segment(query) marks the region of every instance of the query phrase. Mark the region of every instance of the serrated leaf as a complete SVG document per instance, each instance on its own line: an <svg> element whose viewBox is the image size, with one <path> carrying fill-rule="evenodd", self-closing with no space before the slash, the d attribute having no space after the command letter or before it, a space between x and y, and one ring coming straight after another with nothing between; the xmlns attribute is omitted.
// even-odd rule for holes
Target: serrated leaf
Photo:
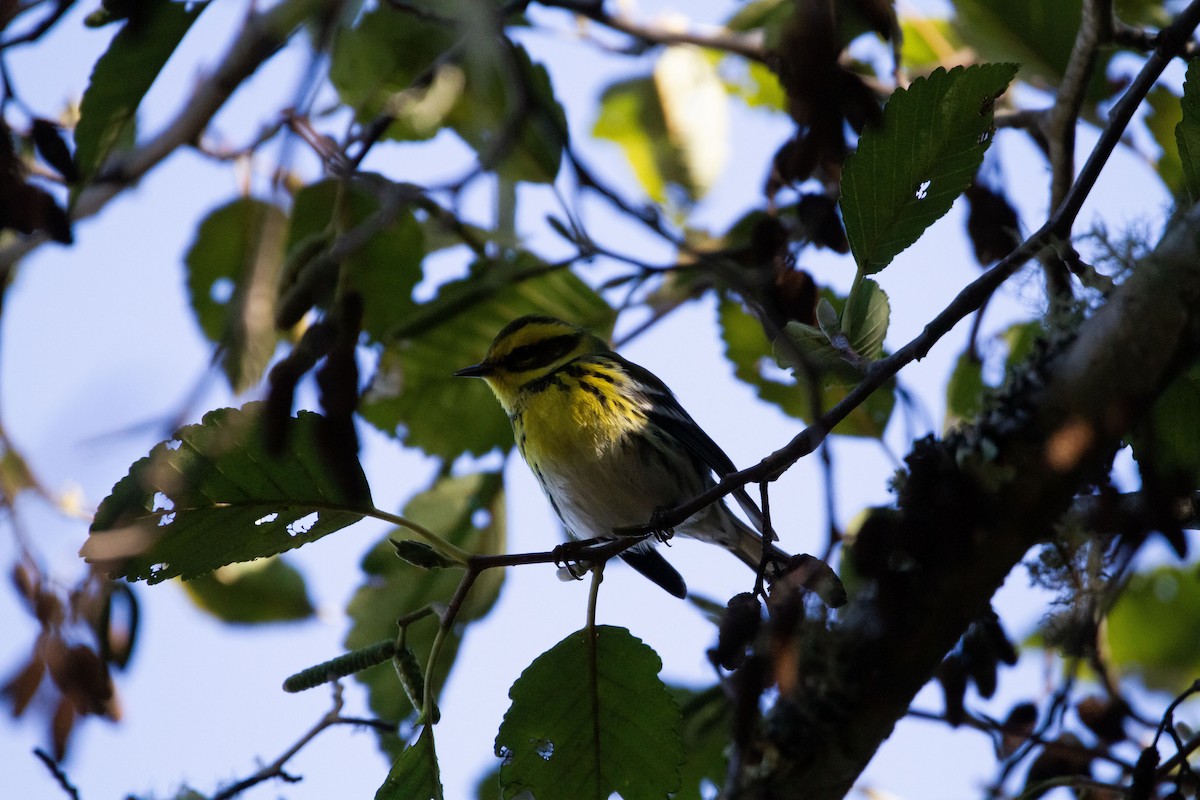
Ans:
<svg viewBox="0 0 1200 800"><path fill-rule="evenodd" d="M206 6L207 2L181 3L156 0L146 5L136 26L126 23L97 62L80 103L80 118L75 130L76 162L85 181L92 177L122 139L124 131L134 122L137 109L142 99L183 37Z"/></svg>
<svg viewBox="0 0 1200 800"><path fill-rule="evenodd" d="M1180 567L1163 566L1148 572L1134 575L1119 596L1103 628L1110 662L1122 672L1139 675L1148 688L1176 694L1190 686L1200 672L1200 575L1194 566Z"/></svg>
<svg viewBox="0 0 1200 800"><path fill-rule="evenodd" d="M878 360L883 354L883 346L890 320L890 304L886 294L874 280L864 279L855 284L847 298L840 322L841 330L846 336L853 351L864 359Z"/></svg>
<svg viewBox="0 0 1200 800"><path fill-rule="evenodd" d="M424 725L417 741L405 748L395 760L387 777L375 794L375 800L441 800L443 793L440 778L440 770L436 755L432 725Z"/></svg>
<svg viewBox="0 0 1200 800"><path fill-rule="evenodd" d="M99 507L80 555L113 576L156 583L172 577L194 578L226 565L274 555L311 542L357 521L371 508L369 488L360 467L356 474L332 473L325 467L318 439L322 416L305 411L289 421L288 449L277 457L267 453L260 431L260 402L239 409L220 409L207 413L200 423L181 427L172 440L158 444L149 455L135 463Z"/></svg>
<svg viewBox="0 0 1200 800"><path fill-rule="evenodd" d="M197 321L206 337L221 347L221 364L234 392L242 392L258 383L275 350L278 339L274 322L274 305L282 263L286 216L278 206L251 198L240 198L211 212L198 226L195 238L185 258L189 295Z"/></svg>
<svg viewBox="0 0 1200 800"><path fill-rule="evenodd" d="M819 329L798 323L790 323L785 333L791 340L788 345L774 348L765 338L761 326L735 303L725 300L719 306L719 320L727 357L734 366L737 377L753 387L761 400L774 404L785 413L810 423L815 418L811 404L812 392L807 385L804 371L797 370L795 379L787 378L779 368L777 358L794 346L809 356L819 382L819 394L822 412L833 407L862 376L846 363ZM839 435L881 437L894 407L894 384L888 383L834 428L834 433Z"/></svg>
<svg viewBox="0 0 1200 800"><path fill-rule="evenodd" d="M994 135L992 103L1005 89L1017 70L1013 64L988 64L950 70L938 69L927 78L918 78L906 89L896 90L885 107L882 125L865 129L856 152L847 158L842 180L841 208L849 241L860 271L868 275L884 268L899 253L916 241L928 226L945 214L976 172Z"/></svg>
<svg viewBox="0 0 1200 800"><path fill-rule="evenodd" d="M303 576L289 563L281 557L228 565L208 574L183 582L184 589L196 605L226 623L252 624L303 620L313 617L315 610L309 597Z"/></svg>
<svg viewBox="0 0 1200 800"><path fill-rule="evenodd" d="M345 641L346 650L356 650L384 639L394 639L397 633L396 620L400 615L416 611L432 602L448 602L461 577L461 571L452 569L428 571L397 558L393 541L409 535L399 528L382 537L363 558L362 567L366 580L356 591L346 610L352 622ZM505 551L505 514L503 481L501 473L479 473L439 479L427 490L413 497L404 508L403 515L431 530L449 542L472 553L497 554ZM453 663L465 623L484 616L498 597L503 578L503 570L489 570L478 579L459 613L457 629L448 636L432 676L426 675L436 689L442 687ZM414 713L391 665L383 664L356 674L356 678L367 686L369 706L379 718L399 721ZM408 628L407 643L422 666L426 664L436 631L436 617L417 621ZM395 757L399 751L399 742L393 735L380 734L380 746Z"/></svg>
<svg viewBox="0 0 1200 800"><path fill-rule="evenodd" d="M392 211L389 224L378 229L341 262L341 291L354 290L364 298L363 330L375 341L383 341L392 329L407 319L415 307L411 291L421 279L425 245L424 232L410 210ZM386 180L376 175L366 175L349 182L328 179L306 186L295 194L288 237L288 253L293 252L313 235L332 230L348 233L365 224L381 211L379 197L369 189L370 182ZM313 288L313 298L318 308L329 308L338 279L319 281Z"/></svg>
<svg viewBox="0 0 1200 800"><path fill-rule="evenodd" d="M1181 101L1182 117L1175 129L1175 134L1179 156L1182 163L1183 183L1193 202L1200 202L1200 69L1194 60L1189 63L1184 84L1184 93Z"/></svg>
<svg viewBox="0 0 1200 800"><path fill-rule="evenodd" d="M419 447L429 454L452 459L464 452L481 455L497 448L508 450L512 445L511 425L484 382L452 376L454 370L480 361L497 332L509 322L525 314L547 314L605 333L611 327L615 314L602 298L567 269L546 271L543 264L526 252L501 261L476 265L471 278L443 285L436 298L414 311L381 353L377 372L359 410L363 417L387 433L400 436L407 445Z"/></svg>
<svg viewBox="0 0 1200 800"><path fill-rule="evenodd" d="M657 676L662 664L655 652L624 629L599 625L592 636L586 630L573 633L535 660L515 682L509 694L512 702L496 737L496 754L506 759L500 770L503 797L512 798L527 790L540 800L575 800L580 797L607 797L615 791L625 800L664 798L679 787L679 765L684 761L679 708Z"/></svg>

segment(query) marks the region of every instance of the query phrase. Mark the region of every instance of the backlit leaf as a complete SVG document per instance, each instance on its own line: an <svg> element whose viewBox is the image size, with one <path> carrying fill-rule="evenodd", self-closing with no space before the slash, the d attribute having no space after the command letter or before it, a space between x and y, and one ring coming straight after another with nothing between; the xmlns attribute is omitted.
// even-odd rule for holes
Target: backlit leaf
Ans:
<svg viewBox="0 0 1200 800"><path fill-rule="evenodd" d="M274 319L274 305L282 263L286 216L277 206L251 198L240 198L211 212L200 224L186 258L188 291L197 322L208 339L221 347L221 362L231 386L237 393L246 390L259 381L274 352L277 341Z"/></svg>
<svg viewBox="0 0 1200 800"><path fill-rule="evenodd" d="M389 434L400 435L405 443L449 459L466 451L479 456L495 448L507 449L512 446L511 425L484 381L452 376L455 370L481 361L494 337L507 323L525 314L548 314L603 333L612 327L614 312L600 296L567 269L548 270L530 254L522 253L501 260L477 264L471 278L444 285L436 298L410 314L405 326L397 329L381 354L377 372L359 408L364 418Z"/></svg>
<svg viewBox="0 0 1200 800"><path fill-rule="evenodd" d="M581 797L607 797L615 791L625 800L662 798L679 788L679 768L684 759L679 708L657 676L662 664L656 653L622 627L598 626L590 642L588 631L575 632L536 659L515 682L509 694L512 702L496 737L496 753L506 759L500 770L504 798L514 798L527 790L540 800L576 800Z"/></svg>
<svg viewBox="0 0 1200 800"><path fill-rule="evenodd" d="M243 624L294 621L310 618L316 613L308 594L303 576L289 563L281 557L228 565L208 574L183 582L183 587L196 605L225 622Z"/></svg>
<svg viewBox="0 0 1200 800"><path fill-rule="evenodd" d="M277 457L266 452L259 423L259 402L241 408L209 411L200 423L181 427L172 440L158 444L147 457L135 462L98 509L80 555L113 576L156 583L178 575L187 579L233 563L274 555L313 541L359 520L371 508L369 488L360 467L356 474L331 473L323 460L318 430L324 419L313 412L302 412L289 422L289 448Z"/></svg>
<svg viewBox="0 0 1200 800"><path fill-rule="evenodd" d="M398 558L392 540L405 540L408 534L400 528L385 534L364 557L361 565L366 578L346 608L352 624L345 641L347 650L355 650L382 640L396 638L398 616L416 611L432 602L448 602L463 573L460 569L426 570ZM498 473L477 473L437 480L431 488L414 496L404 508L404 516L422 525L453 544L475 554L498 554L505 551L505 512L502 474ZM380 719L405 720L414 711L390 662L358 673L355 678L367 686L370 708ZM460 626L484 615L491 607L499 593L503 578L503 570L488 570L477 581L458 615ZM424 668L436 633L437 619L431 617L414 622L408 629L407 642ZM452 666L462 631L460 627L447 638L432 677L435 689L441 688ZM381 735L381 746L395 757L401 745L393 735Z"/></svg>
<svg viewBox="0 0 1200 800"><path fill-rule="evenodd" d="M1124 672L1139 675L1147 687L1177 694L1192 683L1200 673L1200 575L1194 566L1180 568L1164 566L1145 573L1134 575L1109 614L1104 628L1108 654L1112 664Z"/></svg>
<svg viewBox="0 0 1200 800"><path fill-rule="evenodd" d="M926 228L947 212L974 175L993 136L992 105L1015 75L1015 64L987 64L945 71L939 68L927 78L918 78L906 89L897 90L886 105L882 125L865 129L856 152L847 158L843 176L841 206L848 238L860 271L869 275L886 267L896 255L917 240Z"/></svg>

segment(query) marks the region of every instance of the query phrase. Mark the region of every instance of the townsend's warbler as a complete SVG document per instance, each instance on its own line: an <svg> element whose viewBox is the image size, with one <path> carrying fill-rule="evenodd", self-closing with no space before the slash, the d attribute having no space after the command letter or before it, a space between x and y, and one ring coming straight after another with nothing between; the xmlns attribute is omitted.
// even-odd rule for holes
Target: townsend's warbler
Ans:
<svg viewBox="0 0 1200 800"><path fill-rule="evenodd" d="M735 471L733 463L683 409L665 384L650 372L612 352L603 340L583 329L551 317L529 316L515 320L499 332L481 363L457 371L454 375L483 377L510 418L518 448L572 538L613 538L614 528L648 523L656 511L668 509L714 485L713 472L722 475ZM678 533L722 545L757 571L764 557L762 536L735 517L721 500L696 513L677 528ZM675 596L686 597L685 581L647 541L623 552L621 557L638 571ZM741 489L734 495L755 525L761 527L761 512ZM788 555L768 544L766 555L769 576L787 561Z"/></svg>

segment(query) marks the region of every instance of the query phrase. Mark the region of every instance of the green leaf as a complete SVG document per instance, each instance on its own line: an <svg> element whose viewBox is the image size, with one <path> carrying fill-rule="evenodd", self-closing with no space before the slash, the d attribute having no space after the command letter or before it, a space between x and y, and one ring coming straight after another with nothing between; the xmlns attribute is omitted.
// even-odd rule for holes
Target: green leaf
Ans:
<svg viewBox="0 0 1200 800"><path fill-rule="evenodd" d="M274 305L283 258L283 244L286 216L277 206L250 198L240 198L211 212L200 224L186 258L188 292L197 321L208 339L221 347L221 362L227 378L235 393L245 391L259 382L275 350L278 338L275 326Z"/></svg>
<svg viewBox="0 0 1200 800"><path fill-rule="evenodd" d="M515 682L509 694L512 702L496 737L496 754L506 759L500 770L504 798L512 798L527 790L540 800L574 800L581 797L607 797L615 791L625 800L662 798L679 788L679 766L684 760L679 708L657 676L662 664L655 652L623 628L597 626L593 637L584 631L573 633L535 660Z"/></svg>
<svg viewBox="0 0 1200 800"><path fill-rule="evenodd" d="M425 139L434 135L459 97L461 90L461 70L451 65L435 73L429 87L414 87L414 81L445 51L455 43L455 29L383 5L362 15L353 28L340 28L332 45L329 76L343 103L354 109L359 122L368 123L385 111L396 117L383 134L387 138L403 140ZM456 90L453 76L459 75Z"/></svg>
<svg viewBox="0 0 1200 800"><path fill-rule="evenodd" d="M728 157L728 108L724 87L713 63L697 47L668 47L655 65L652 77L630 79L609 85L601 97L599 114L592 130L593 136L611 141L620 146L631 166L638 181L651 199L664 204L668 199L668 187L675 187L691 202L703 197L719 175Z"/></svg>
<svg viewBox="0 0 1200 800"><path fill-rule="evenodd" d="M353 475L327 470L319 441L322 416L303 411L288 424L288 450L274 457L266 451L260 431L260 402L239 409L220 409L207 413L200 423L179 428L172 440L158 444L147 457L135 462L99 507L80 555L113 576L156 583L174 577L192 578L233 563L271 556L298 547L358 521L371 508L369 488L360 467Z"/></svg>
<svg viewBox="0 0 1200 800"><path fill-rule="evenodd" d="M441 800L443 793L440 778L440 771L435 750L432 726L426 724L416 742L405 748L395 761L387 777L375 794L375 800Z"/></svg>
<svg viewBox="0 0 1200 800"><path fill-rule="evenodd" d="M861 375L846 363L818 328L791 322L784 335L789 336L789 344L773 347L765 338L761 326L736 303L725 299L719 306L719 320L727 357L734 366L737 377L752 386L762 400L774 404L783 412L807 422L813 422L812 395L803 370L798 370L796 379L784 378L778 366L779 361L790 362L790 357L776 359L796 347L806 356L817 373L821 411L827 410L844 397L852 386L861 379ZM894 384L888 383L834 428L834 433L842 435L876 437L882 436L894 406ZM844 301L834 299L835 305L844 305Z"/></svg>
<svg viewBox="0 0 1200 800"><path fill-rule="evenodd" d="M122 139L127 128L134 123L137 109L142 99L191 25L207 6L208 2L182 3L155 0L145 5L136 26L126 22L94 67L89 84L80 102L80 118L75 130L76 161L85 181L93 176Z"/></svg>
<svg viewBox="0 0 1200 800"><path fill-rule="evenodd" d="M983 393L986 388L983 378L983 363L969 351L964 351L958 358L946 386L946 418L943 428L948 430L960 423L970 422L978 416L983 407Z"/></svg>
<svg viewBox="0 0 1200 800"><path fill-rule="evenodd" d="M859 270L867 275L885 268L895 256L917 240L927 227L947 212L975 174L994 135L992 105L1015 75L1015 64L985 64L945 71L939 68L927 78L918 78L906 89L897 90L888 101L881 126L865 129L856 152L847 158L843 175L841 205L847 234Z"/></svg>
<svg viewBox="0 0 1200 800"><path fill-rule="evenodd" d="M1057 87L1061 82L1081 21L1081 0L1059 0L1050 4L1039 0L953 0L957 13L953 23L962 40L987 61L1015 62L1020 65L1022 79L1042 88ZM1089 97L1094 101L1102 96L1104 70L1098 66Z"/></svg>
<svg viewBox="0 0 1200 800"><path fill-rule="evenodd" d="M1181 101L1182 117L1175 129L1176 142L1183 169L1183 183L1193 202L1200 202L1200 69L1194 60L1189 63L1184 84L1184 93Z"/></svg>
<svg viewBox="0 0 1200 800"><path fill-rule="evenodd" d="M295 253L312 236L334 229L348 234L381 215L387 214L388 224L376 230L341 262L341 291L358 291L364 300L363 330L375 341L383 341L391 330L408 318L415 307L411 292L422 277L422 263L425 253L425 240L422 228L408 209L382 211L378 194L370 189L386 179L368 174L347 182L330 179L306 186L295 194L288 240L288 253ZM318 308L330 308L338 279L335 273L331 276L315 276L313 284L303 289L310 292ZM304 276L284 276L294 286L304 280ZM293 289L285 287L285 295Z"/></svg>
<svg viewBox="0 0 1200 800"><path fill-rule="evenodd" d="M764 64L739 58L727 57L720 62L722 69L721 79L726 92L740 99L750 108L762 108L779 111L786 110L787 97L776 73Z"/></svg>
<svg viewBox="0 0 1200 800"><path fill-rule="evenodd" d="M1200 673L1200 575L1195 566L1181 568L1166 566L1134 575L1109 614L1104 629L1110 662L1123 672L1139 675L1147 687L1177 694L1191 684Z"/></svg>
<svg viewBox="0 0 1200 800"><path fill-rule="evenodd" d="M398 616L419 610L433 602L447 603L462 576L461 570L424 570L398 558L392 539L404 540L405 532L398 528L381 538L363 558L362 568L366 578L352 598L346 611L353 623L344 642L347 650L357 650L381 640L396 638ZM479 473L439 479L427 490L415 496L404 508L403 515L431 530L453 544L475 554L498 554L505 551L505 515L503 481L501 473ZM465 623L483 616L493 605L502 585L503 570L488 570L477 581L459 613L457 629L448 636L432 676L426 674L425 681L433 680L435 689L442 686L453 662ZM399 721L414 713L390 662L361 672L355 677L366 685L370 707L378 718ZM408 628L407 641L423 667L427 663L437 626L436 617L417 621ZM396 756L400 743L393 735L381 735L381 747Z"/></svg>
<svg viewBox="0 0 1200 800"><path fill-rule="evenodd" d="M478 34L468 50L466 94L448 118L449 125L477 152L487 168L510 180L549 183L555 180L561 162L567 128L565 113L555 97L549 74L543 65L533 62L524 48L507 40Z"/></svg>
<svg viewBox="0 0 1200 800"><path fill-rule="evenodd" d="M1145 471L1150 469L1160 476L1181 476L1194 485L1200 485L1200 366L1194 366L1173 381L1154 403L1148 420L1131 439L1134 457Z"/></svg>
<svg viewBox="0 0 1200 800"><path fill-rule="evenodd" d="M315 611L308 594L303 576L280 556L256 561L229 565L219 568L213 572L184 582L183 587L195 604L224 622L247 624L293 621L311 618Z"/></svg>
<svg viewBox="0 0 1200 800"><path fill-rule="evenodd" d="M611 327L615 314L602 298L567 269L550 269L526 252L499 261L475 264L471 278L446 284L434 299L413 312L381 353L376 375L359 409L364 418L388 434L401 435L406 444L450 460L465 452L481 455L497 448L508 450L512 445L511 425L484 381L454 377L453 370L481 361L496 333L510 321L525 314L548 314L604 333Z"/></svg>
<svg viewBox="0 0 1200 800"><path fill-rule="evenodd" d="M1146 95L1146 102L1149 108L1145 121L1148 130L1161 151L1156 166L1158 174L1164 184L1174 195L1179 196L1185 191L1185 180L1179 147L1181 135L1186 135L1185 130L1181 125L1183 117L1180 97L1163 85L1157 85Z"/></svg>
<svg viewBox="0 0 1200 800"><path fill-rule="evenodd" d="M846 336L853 351L863 358L876 360L883 356L883 345L890 319L890 305L886 294L874 280L864 279L855 283L847 299L840 321L841 330Z"/></svg>
<svg viewBox="0 0 1200 800"><path fill-rule="evenodd" d="M901 59L907 69L920 72L927 71L956 59L964 45L950 19L923 16L916 14L905 14L900 21L902 34Z"/></svg>
<svg viewBox="0 0 1200 800"><path fill-rule="evenodd" d="M670 797L674 800L701 800L712 795L704 789L708 785L722 786L727 773L727 750L733 723L730 703L723 689L719 686L698 690L672 686L668 687L680 708L682 719L682 737L686 759L681 768L680 789Z"/></svg>

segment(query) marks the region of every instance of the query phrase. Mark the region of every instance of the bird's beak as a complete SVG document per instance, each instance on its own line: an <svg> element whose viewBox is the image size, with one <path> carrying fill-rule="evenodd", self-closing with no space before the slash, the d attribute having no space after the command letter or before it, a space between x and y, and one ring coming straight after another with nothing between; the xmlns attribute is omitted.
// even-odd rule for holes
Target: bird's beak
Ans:
<svg viewBox="0 0 1200 800"><path fill-rule="evenodd" d="M453 375L456 377L485 377L493 372L493 367L485 362L463 368L454 372Z"/></svg>

